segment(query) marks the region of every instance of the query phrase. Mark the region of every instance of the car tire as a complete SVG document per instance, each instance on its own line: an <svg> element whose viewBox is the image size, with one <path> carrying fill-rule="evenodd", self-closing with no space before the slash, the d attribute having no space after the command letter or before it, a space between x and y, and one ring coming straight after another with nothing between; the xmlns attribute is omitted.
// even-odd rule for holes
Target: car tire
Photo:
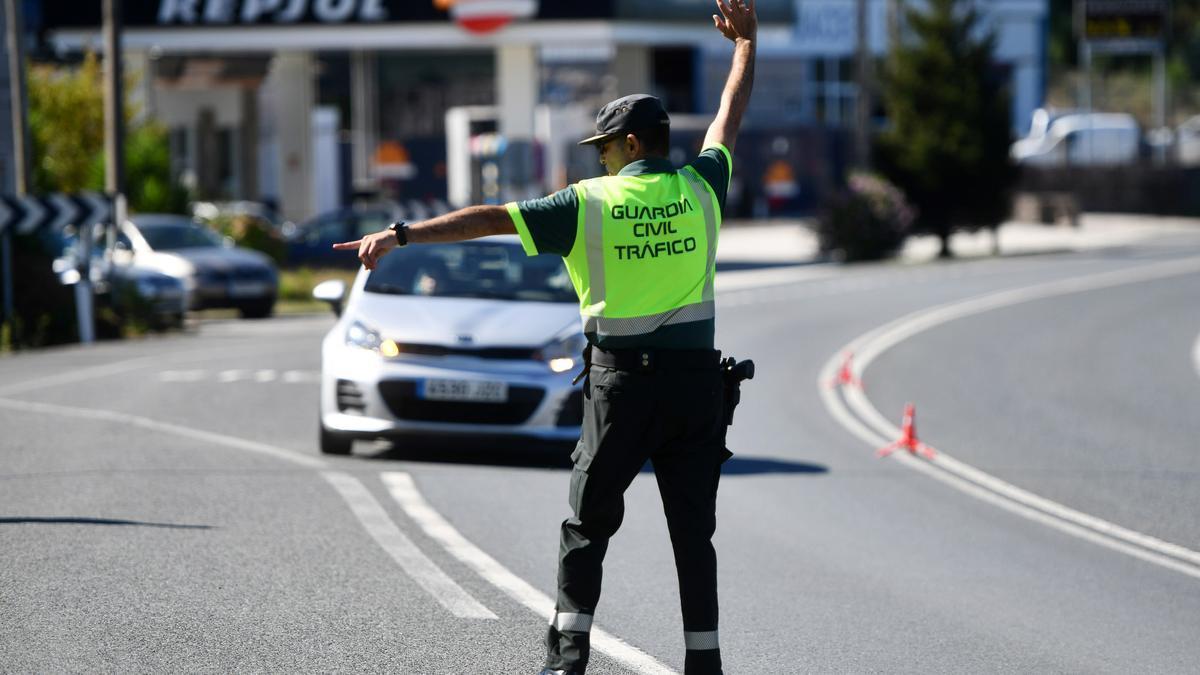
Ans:
<svg viewBox="0 0 1200 675"><path fill-rule="evenodd" d="M241 305L238 309L241 317L247 319L260 319L269 317L272 315L275 302L275 298L268 298Z"/></svg>
<svg viewBox="0 0 1200 675"><path fill-rule="evenodd" d="M331 431L322 426L320 427L319 445L322 454L335 455L350 455L352 448L353 438L350 436Z"/></svg>

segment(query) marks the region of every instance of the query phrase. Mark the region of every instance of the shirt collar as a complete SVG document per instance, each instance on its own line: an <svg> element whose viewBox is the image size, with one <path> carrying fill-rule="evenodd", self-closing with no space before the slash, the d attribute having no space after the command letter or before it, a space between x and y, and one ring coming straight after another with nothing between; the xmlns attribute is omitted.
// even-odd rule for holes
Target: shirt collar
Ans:
<svg viewBox="0 0 1200 675"><path fill-rule="evenodd" d="M660 157L648 157L643 159L633 161L622 168L617 175L624 176L635 176L654 173L670 173L675 171L675 167L668 159Z"/></svg>

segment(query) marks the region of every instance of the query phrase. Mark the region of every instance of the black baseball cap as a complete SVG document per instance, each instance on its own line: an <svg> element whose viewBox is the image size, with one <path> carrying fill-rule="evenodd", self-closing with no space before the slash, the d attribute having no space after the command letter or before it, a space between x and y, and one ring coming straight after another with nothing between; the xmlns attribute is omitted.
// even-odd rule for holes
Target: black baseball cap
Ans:
<svg viewBox="0 0 1200 675"><path fill-rule="evenodd" d="M659 98L646 94L634 94L609 102L601 108L596 117L596 134L579 142L579 145L598 144L629 133L670 125L669 117Z"/></svg>

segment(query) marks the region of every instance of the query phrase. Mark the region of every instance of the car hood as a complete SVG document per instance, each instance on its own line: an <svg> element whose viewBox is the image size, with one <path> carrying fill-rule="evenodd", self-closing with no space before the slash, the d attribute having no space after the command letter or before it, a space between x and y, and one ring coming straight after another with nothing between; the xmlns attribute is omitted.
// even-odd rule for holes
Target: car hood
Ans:
<svg viewBox="0 0 1200 675"><path fill-rule="evenodd" d="M205 247L180 249L159 253L166 255L174 255L187 261L198 269L208 269L225 270L237 267L248 267L252 266L267 267L274 267L267 256L259 252L241 248L231 248Z"/></svg>
<svg viewBox="0 0 1200 675"><path fill-rule="evenodd" d="M169 251L139 252L136 258L138 264L174 276L187 276L196 272L228 272L240 268L254 268L274 270L274 265L267 256L256 251L236 248L194 248Z"/></svg>
<svg viewBox="0 0 1200 675"><path fill-rule="evenodd" d="M347 313L347 321L357 320L380 332L381 336L397 342L461 347L542 346L563 332L580 325L577 306L572 303L558 303L389 295L362 292Z"/></svg>

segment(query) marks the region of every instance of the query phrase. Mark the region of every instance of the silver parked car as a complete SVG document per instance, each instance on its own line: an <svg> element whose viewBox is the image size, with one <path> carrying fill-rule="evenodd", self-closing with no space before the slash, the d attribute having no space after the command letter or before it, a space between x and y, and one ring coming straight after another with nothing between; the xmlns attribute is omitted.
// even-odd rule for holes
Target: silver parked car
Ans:
<svg viewBox="0 0 1200 675"><path fill-rule="evenodd" d="M353 440L418 434L509 435L561 441L577 438L582 415L581 389L571 381L582 366L580 359L585 340L581 332L576 295L561 259L555 256L526 257L516 236L503 236L458 243L397 248L382 259L374 271L360 270L348 294L341 281L328 281L314 289L314 297L332 303L341 317L323 341L320 404L320 448L327 454L349 454Z"/></svg>
<svg viewBox="0 0 1200 675"><path fill-rule="evenodd" d="M122 226L118 234L114 261L133 262L181 280L188 292L190 309L229 307L238 309L243 317L262 318L272 313L278 292L278 275L275 265L268 256L257 251L237 247L208 227L187 217L174 215L142 214L133 217Z"/></svg>

